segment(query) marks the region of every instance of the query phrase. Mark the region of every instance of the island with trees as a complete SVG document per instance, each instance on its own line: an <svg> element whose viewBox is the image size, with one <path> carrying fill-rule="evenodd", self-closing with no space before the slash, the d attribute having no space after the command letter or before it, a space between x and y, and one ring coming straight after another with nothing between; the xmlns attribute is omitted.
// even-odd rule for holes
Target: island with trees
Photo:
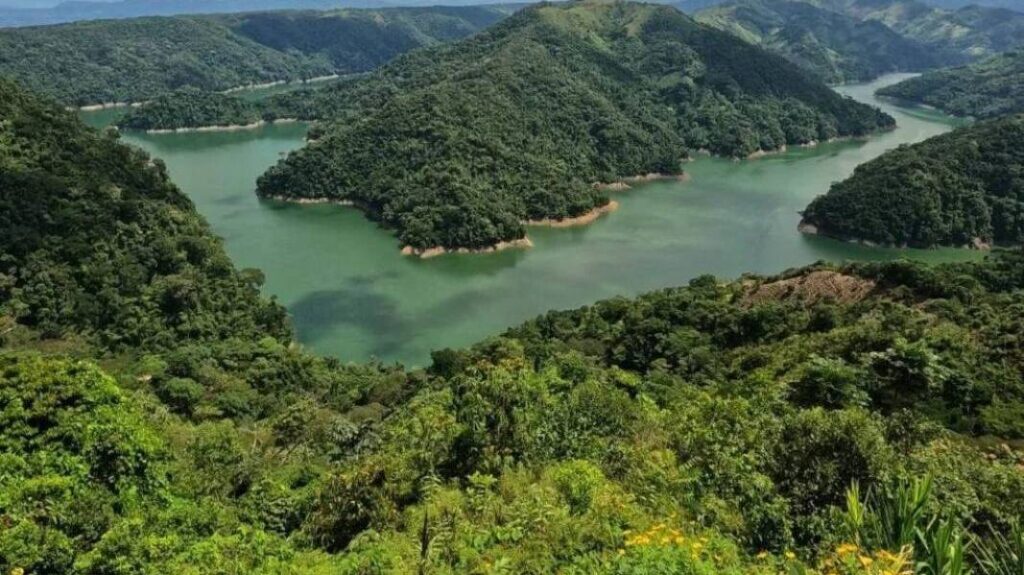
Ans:
<svg viewBox="0 0 1024 575"><path fill-rule="evenodd" d="M852 176L832 186L828 193L815 199L804 211L801 227L804 231L845 239L899 246L932 247L941 245L987 247L993 244L1024 245L1024 114L979 123L911 145L901 146L857 167Z"/></svg>

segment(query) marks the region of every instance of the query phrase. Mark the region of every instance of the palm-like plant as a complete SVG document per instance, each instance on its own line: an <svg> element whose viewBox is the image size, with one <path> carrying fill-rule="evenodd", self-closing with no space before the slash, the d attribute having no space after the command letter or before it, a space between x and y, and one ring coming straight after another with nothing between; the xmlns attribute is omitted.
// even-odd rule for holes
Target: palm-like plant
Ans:
<svg viewBox="0 0 1024 575"><path fill-rule="evenodd" d="M918 542L915 548L915 554L918 560L916 572L921 575L969 575L971 571L966 559L967 545L961 525L957 520L933 518L929 523L926 528L918 530L916 536Z"/></svg>

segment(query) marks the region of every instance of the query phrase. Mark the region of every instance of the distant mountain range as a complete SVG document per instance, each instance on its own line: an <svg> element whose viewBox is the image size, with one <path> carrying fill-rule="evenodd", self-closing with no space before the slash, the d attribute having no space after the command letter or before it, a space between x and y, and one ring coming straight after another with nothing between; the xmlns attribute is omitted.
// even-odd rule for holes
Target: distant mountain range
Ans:
<svg viewBox="0 0 1024 575"><path fill-rule="evenodd" d="M889 72L925 70L946 65L962 63L967 58L952 50L928 48L923 43L902 35L877 20L863 19L819 7L807 2L786 0L734 0L699 12L694 16L701 22L734 34L747 41L779 54L828 82L841 83L869 80Z"/></svg>
<svg viewBox="0 0 1024 575"><path fill-rule="evenodd" d="M235 87L369 71L404 52L469 36L504 18L513 7L493 5L460 7L394 8L377 10L283 11L220 15L196 15L81 22L41 27L0 29L0 75L12 78L31 90L54 97L63 104L81 106L107 103L144 101L186 87L218 92Z"/></svg>
<svg viewBox="0 0 1024 575"><path fill-rule="evenodd" d="M866 80L891 71L919 71L937 67L963 64L1019 47L1024 44L1024 14L1007 9L971 6L954 10L939 9L916 0L730 0L721 4L700 10L694 15L697 20L726 31L780 55L831 82L845 82Z"/></svg>
<svg viewBox="0 0 1024 575"><path fill-rule="evenodd" d="M1024 12L1024 3L1020 0L923 0L928 4L939 8L950 9L957 9L973 5L977 6L1003 8Z"/></svg>
<svg viewBox="0 0 1024 575"><path fill-rule="evenodd" d="M458 5L491 4L486 0L122 0L113 2L91 1L67 1L50 8L33 8L0 6L0 27L14 27L55 24L86 20L131 18L145 16L164 16L186 14L203 14L245 12L294 9L377 8L395 6Z"/></svg>
<svg viewBox="0 0 1024 575"><path fill-rule="evenodd" d="M15 27L54 24L86 20L131 18L145 16L163 16L187 14L204 14L296 9L373 8L408 6L432 6L437 5L462 6L500 3L494 0L116 0L112 1L94 0L73 0L46 7L35 7L38 3L27 0L8 0L0 3L0 27ZM928 6L952 10L963 8L969 5L1009 9L1024 12L1023 0L921 0ZM727 0L663 0L659 3L671 4L686 13L690 14L725 3Z"/></svg>

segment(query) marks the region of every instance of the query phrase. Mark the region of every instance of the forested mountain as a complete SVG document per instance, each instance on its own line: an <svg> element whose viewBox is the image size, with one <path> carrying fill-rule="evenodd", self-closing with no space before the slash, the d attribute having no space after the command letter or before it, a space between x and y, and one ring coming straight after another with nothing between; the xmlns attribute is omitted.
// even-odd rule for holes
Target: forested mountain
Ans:
<svg viewBox="0 0 1024 575"><path fill-rule="evenodd" d="M926 104L940 109L950 114L985 119L1007 114L1024 112L1024 48L995 56L967 66L935 71L881 89L877 94Z"/></svg>
<svg viewBox="0 0 1024 575"><path fill-rule="evenodd" d="M834 185L827 194L814 200L804 212L804 225L811 225L819 233L846 239L868 240L877 243L926 247L938 245L1024 244L1024 114L976 124L909 146L902 146L858 167L850 178Z"/></svg>
<svg viewBox="0 0 1024 575"><path fill-rule="evenodd" d="M838 83L870 80L888 72L924 70L960 60L955 54L944 54L899 34L880 22L873 20L860 20L847 15L817 7L807 2L788 0L734 0L696 14L697 20L737 35L741 38L780 55L829 82Z"/></svg>
<svg viewBox="0 0 1024 575"><path fill-rule="evenodd" d="M469 40L410 54L359 80L337 84L312 92L286 94L274 102L280 115L336 119L313 144L292 154L259 179L259 193L268 197L327 199L352 202L397 232L402 244L418 251L433 248L483 248L524 236L523 221L575 217L608 202L606 194L592 184L648 173L678 174L687 150L706 149L716 154L742 157L757 151L851 135L861 135L894 124L885 113L842 97L786 61L717 30L701 25L671 7L620 2L587 1L563 5L543 5L526 9Z"/></svg>
<svg viewBox="0 0 1024 575"><path fill-rule="evenodd" d="M1001 442L1024 437L1023 262L1020 254L1004 254L989 263L931 267L906 263L807 268L780 276L725 283L703 276L687 286L545 316L468 350L439 350L427 372L352 365L310 356L292 345L282 309L258 296L259 273L235 269L188 200L168 181L160 163L80 124L73 115L2 82L0 99L0 572L29 574L189 574L582 573L598 575L663 573L754 574L825 572L873 575L962 561L981 575L1004 575L1017 566L1024 533L1014 526L1024 512L1024 453Z"/></svg>
<svg viewBox="0 0 1024 575"><path fill-rule="evenodd" d="M50 95L69 105L143 101L186 87L214 92L245 85L308 79L319 76L367 71L411 49L465 37L505 17L505 9L489 7L439 7L377 10L348 10L328 12L276 12L84 22L57 26L0 30L0 76L8 76L37 92Z"/></svg>

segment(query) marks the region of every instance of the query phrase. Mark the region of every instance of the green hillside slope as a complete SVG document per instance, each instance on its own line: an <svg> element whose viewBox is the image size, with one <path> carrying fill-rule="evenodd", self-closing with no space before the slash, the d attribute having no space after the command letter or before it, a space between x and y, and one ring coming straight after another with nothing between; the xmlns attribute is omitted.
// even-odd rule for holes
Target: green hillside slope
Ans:
<svg viewBox="0 0 1024 575"><path fill-rule="evenodd" d="M84 22L54 26L0 30L0 75L15 79L28 88L52 96L69 105L143 101L186 86L213 92L250 84L306 79L333 74L367 71L408 50L466 36L505 17L506 11L494 7L456 7L316 12L275 12L232 15L179 16Z"/></svg>
<svg viewBox="0 0 1024 575"><path fill-rule="evenodd" d="M988 58L968 66L935 71L883 88L878 94L933 106L953 115L974 117L979 119L992 118L1002 115L1024 112L1024 50L1016 50Z"/></svg>
<svg viewBox="0 0 1024 575"><path fill-rule="evenodd" d="M819 233L846 239L866 240L878 243L924 247L943 245L1023 244L1024 238L1024 116L1017 115L974 125L909 146L902 146L858 167L851 177L834 185L827 194L814 200L804 212L804 225L811 225Z"/></svg>

